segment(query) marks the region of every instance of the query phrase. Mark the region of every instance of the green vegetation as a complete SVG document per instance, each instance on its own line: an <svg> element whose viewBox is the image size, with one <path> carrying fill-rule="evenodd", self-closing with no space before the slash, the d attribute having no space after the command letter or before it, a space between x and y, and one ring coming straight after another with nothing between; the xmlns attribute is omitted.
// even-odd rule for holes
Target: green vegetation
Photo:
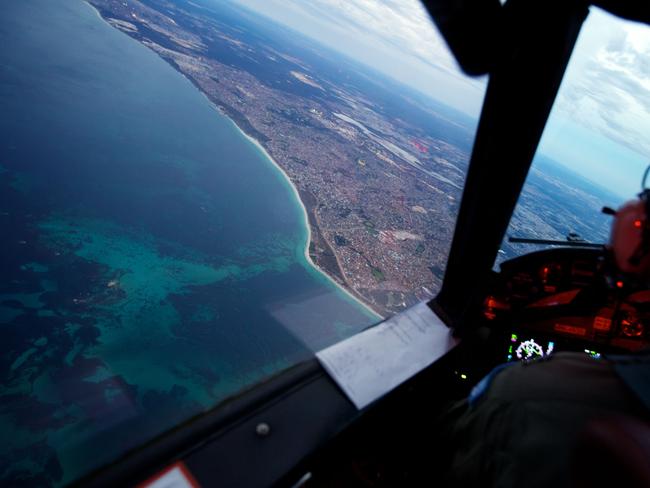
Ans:
<svg viewBox="0 0 650 488"><path fill-rule="evenodd" d="M374 278L379 282L385 281L385 277L383 273L380 269L375 267L371 267L371 270Z"/></svg>
<svg viewBox="0 0 650 488"><path fill-rule="evenodd" d="M373 236L374 237L378 237L379 233L376 229L374 224L372 221L366 220L365 222L364 220L364 225L369 234Z"/></svg>
<svg viewBox="0 0 650 488"><path fill-rule="evenodd" d="M344 246L348 244L348 241L342 236L337 234L334 237L335 244L338 246Z"/></svg>

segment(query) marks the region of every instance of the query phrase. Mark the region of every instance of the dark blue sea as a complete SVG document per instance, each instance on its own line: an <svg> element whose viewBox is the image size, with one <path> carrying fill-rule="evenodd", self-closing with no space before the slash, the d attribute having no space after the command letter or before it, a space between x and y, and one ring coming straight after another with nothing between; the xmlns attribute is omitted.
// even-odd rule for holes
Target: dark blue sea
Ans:
<svg viewBox="0 0 650 488"><path fill-rule="evenodd" d="M5 0L0 3L0 429L0 484L60 485L72 481L182 421L214 407L228 397L312 355L314 351L350 335L375 322L378 318L354 301L305 260L307 237L305 216L289 184L271 162L199 93L193 85L147 48L107 25L90 6L79 0Z"/></svg>

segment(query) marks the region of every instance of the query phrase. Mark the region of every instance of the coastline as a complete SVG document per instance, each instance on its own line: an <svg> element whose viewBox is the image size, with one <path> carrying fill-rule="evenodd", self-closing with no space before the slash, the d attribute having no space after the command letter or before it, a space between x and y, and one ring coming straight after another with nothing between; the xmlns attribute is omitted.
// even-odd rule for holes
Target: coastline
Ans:
<svg viewBox="0 0 650 488"><path fill-rule="evenodd" d="M307 231L307 237L304 249L304 257L307 262L316 272L320 274L331 284L339 290L345 295L366 310L368 313L379 321L386 318L375 310L368 304L352 292L343 286L313 261L309 253L310 245L312 241L312 232L307 209L301 197L298 189L285 170L275 160L258 140L252 136L248 134L207 95L194 80L172 65L172 69L186 79L205 99L214 110L221 116L225 117L234 127L237 131L259 150L262 154L281 174L289 185L293 193L295 199L298 203L302 211L303 217L303 221ZM116 28L104 18L99 10L87 0L83 0L83 3L89 6L102 21L112 28ZM169 61L162 56L155 50L153 50L163 61L170 65ZM152 48L142 45L150 49ZM339 262L338 257L335 258Z"/></svg>
<svg viewBox="0 0 650 488"><path fill-rule="evenodd" d="M92 4L87 0L84 0L81 2L85 4L93 10L99 19L100 19L111 27L113 27L101 14L101 12Z"/></svg>
<svg viewBox="0 0 650 488"><path fill-rule="evenodd" d="M303 215L304 224L307 230L307 238L304 250L304 256L309 265L322 275L332 284L380 320L386 319L385 318L354 294L340 284L314 262L309 253L309 249L312 238L311 224L310 224L306 207L300 196L299 190L284 169L275 160L262 145L259 141L247 134L231 119L224 114L219 109L219 113L227 118L246 139L260 150L264 156L283 176L291 188L295 198L301 208ZM214 107L215 105L211 102Z"/></svg>

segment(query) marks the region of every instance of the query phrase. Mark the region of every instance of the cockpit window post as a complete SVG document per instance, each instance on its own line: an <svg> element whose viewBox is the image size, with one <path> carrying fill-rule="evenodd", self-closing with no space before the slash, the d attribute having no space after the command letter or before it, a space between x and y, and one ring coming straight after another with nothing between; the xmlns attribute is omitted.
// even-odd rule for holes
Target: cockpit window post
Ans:
<svg viewBox="0 0 650 488"><path fill-rule="evenodd" d="M483 290L526 177L583 22L588 14L586 4L579 2L554 2L552 7L544 1L511 0L504 5L500 25L501 32L493 32L502 39L494 59L472 155L443 285L431 306L443 310L460 334L469 327L483 296Z"/></svg>

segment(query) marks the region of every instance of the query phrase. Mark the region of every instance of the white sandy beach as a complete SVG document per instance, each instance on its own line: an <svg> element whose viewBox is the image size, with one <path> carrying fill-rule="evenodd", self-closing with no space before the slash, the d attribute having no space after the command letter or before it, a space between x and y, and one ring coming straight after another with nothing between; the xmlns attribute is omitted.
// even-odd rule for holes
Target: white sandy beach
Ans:
<svg viewBox="0 0 650 488"><path fill-rule="evenodd" d="M250 142L255 145L274 166L279 170L290 186L294 194L295 198L301 207L304 219L304 224L307 230L307 239L304 251L304 255L307 262L327 278L331 283L374 315L379 319L384 318L375 311L367 304L337 282L322 269L314 263L309 253L309 249L311 241L311 227L309 222L307 210L294 183L284 169L275 161L258 140L245 133L232 119L229 119L241 134Z"/></svg>
<svg viewBox="0 0 650 488"><path fill-rule="evenodd" d="M256 146L271 163L283 176L290 186L294 194L296 200L300 205L304 218L304 224L307 230L307 239L304 251L305 258L310 265L319 272L330 282L349 297L367 310L379 320L386 318L380 315L367 304L347 289L341 285L322 269L313 262L309 253L309 248L311 241L311 228L306 208L301 198L297 188L284 169L275 161L258 140L247 134L214 103L203 91L198 89L190 79L183 73L178 70L175 70L196 88L212 107L215 110L221 115L227 118L239 132L242 135L251 143ZM110 25L101 15L101 13L91 4L86 1L84 1L96 14L103 21Z"/></svg>

